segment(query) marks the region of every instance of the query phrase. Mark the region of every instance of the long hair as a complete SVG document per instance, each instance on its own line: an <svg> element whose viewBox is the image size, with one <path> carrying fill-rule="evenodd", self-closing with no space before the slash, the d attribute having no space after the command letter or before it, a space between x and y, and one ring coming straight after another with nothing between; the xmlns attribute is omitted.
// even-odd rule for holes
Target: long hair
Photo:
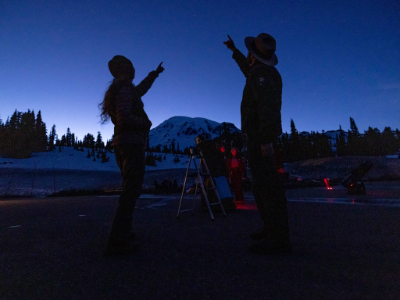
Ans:
<svg viewBox="0 0 400 300"><path fill-rule="evenodd" d="M114 79L110 85L105 93L105 95L103 100L98 106L101 112L100 114L101 124L107 123L110 119L115 110L115 104L114 102L115 96L120 88L125 85L132 86L134 85L130 82L126 80L120 79Z"/></svg>

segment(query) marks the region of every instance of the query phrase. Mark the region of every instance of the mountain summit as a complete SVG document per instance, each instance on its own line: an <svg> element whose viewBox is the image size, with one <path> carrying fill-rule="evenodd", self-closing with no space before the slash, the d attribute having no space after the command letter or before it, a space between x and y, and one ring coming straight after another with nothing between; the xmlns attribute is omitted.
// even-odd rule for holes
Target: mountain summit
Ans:
<svg viewBox="0 0 400 300"><path fill-rule="evenodd" d="M181 116L176 116L168 119L156 127L150 130L149 137L149 147L156 147L157 145L170 147L173 142L176 148L179 144L179 149L182 150L188 147L195 146L195 138L201 134L210 134L212 139L216 137L220 136L220 129L223 124L204 118L198 117L194 118ZM233 123L225 123L231 132L241 132Z"/></svg>

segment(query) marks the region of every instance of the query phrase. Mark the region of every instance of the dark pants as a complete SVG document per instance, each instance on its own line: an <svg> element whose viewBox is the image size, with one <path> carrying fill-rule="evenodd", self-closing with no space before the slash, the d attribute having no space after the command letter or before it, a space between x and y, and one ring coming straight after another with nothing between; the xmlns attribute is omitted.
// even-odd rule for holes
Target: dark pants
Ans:
<svg viewBox="0 0 400 300"><path fill-rule="evenodd" d="M109 243L127 243L132 231L132 219L136 201L141 194L145 170L145 147L138 145L131 145L127 146L118 146L114 148L117 163L121 171L121 175L123 179L122 190L113 222L111 232L110 231Z"/></svg>
<svg viewBox="0 0 400 300"><path fill-rule="evenodd" d="M231 186L234 193L235 200L238 201L243 201L244 199L242 184L242 173L240 169L238 168L233 168L231 172Z"/></svg>
<svg viewBox="0 0 400 300"><path fill-rule="evenodd" d="M287 199L286 199L284 186L278 175L274 157L263 157L261 154L261 143L256 139L248 138L248 157L252 178L252 188L258 210L262 219L264 222L264 228L271 234L271 238L278 240L285 240L289 239L289 232L287 206Z"/></svg>

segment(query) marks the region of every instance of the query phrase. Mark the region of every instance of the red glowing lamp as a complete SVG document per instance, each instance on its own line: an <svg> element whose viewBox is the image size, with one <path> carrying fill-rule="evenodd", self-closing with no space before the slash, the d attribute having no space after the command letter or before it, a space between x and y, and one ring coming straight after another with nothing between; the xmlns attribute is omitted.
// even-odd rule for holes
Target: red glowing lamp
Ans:
<svg viewBox="0 0 400 300"><path fill-rule="evenodd" d="M329 184L329 178L324 178L324 181L326 186L328 190L332 190L332 188Z"/></svg>

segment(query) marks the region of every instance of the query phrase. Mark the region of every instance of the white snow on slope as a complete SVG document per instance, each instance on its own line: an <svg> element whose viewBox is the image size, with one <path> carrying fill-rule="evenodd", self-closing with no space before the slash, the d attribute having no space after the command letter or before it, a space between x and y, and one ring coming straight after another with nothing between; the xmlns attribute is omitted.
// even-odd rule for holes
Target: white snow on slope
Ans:
<svg viewBox="0 0 400 300"><path fill-rule="evenodd" d="M61 152L56 148L54 151L33 153L31 158L22 159L4 158L0 157L0 169L48 169L82 170L103 171L120 171L116 161L114 153L107 152L107 157L109 157L109 161L104 163L101 162L101 158L96 157L96 161L93 161L93 156L87 159L87 153L88 149L85 147L83 152L75 150L71 147L63 147ZM146 170L172 169L179 168L186 168L188 159L186 155L178 155L181 161L178 163L173 162L175 155L171 154L158 153L154 153L155 156L160 155L167 157L160 162L156 161L156 166L146 166Z"/></svg>
<svg viewBox="0 0 400 300"><path fill-rule="evenodd" d="M155 147L158 145L164 146L165 145L169 147L173 141L176 148L179 143L179 150L183 150L187 147L195 146L195 138L199 135L204 133L209 134L212 139L216 137L220 136L220 131L221 123L220 123L200 117L194 118L180 116L176 116L165 121L150 131L149 136L149 143L150 147ZM239 132L239 129L235 127L235 125L231 123L226 123L230 130L230 132Z"/></svg>
<svg viewBox="0 0 400 300"><path fill-rule="evenodd" d="M48 152L33 153L31 158L23 159L16 159L0 157L0 196L4 196L45 197L51 194L63 191L90 190L114 190L120 188L122 181L114 153L106 153L110 161L103 163L96 156L96 161L93 161L93 156L87 158L87 149L82 152L73 149L73 147L63 147L60 153L58 149ZM184 155L178 155L180 162L174 162L175 154L154 153L155 156L162 155L162 162L156 161L156 166L146 166L146 171L178 169L182 170L182 181L188 162L188 156ZM145 189L150 184L147 179L147 184L143 185Z"/></svg>

